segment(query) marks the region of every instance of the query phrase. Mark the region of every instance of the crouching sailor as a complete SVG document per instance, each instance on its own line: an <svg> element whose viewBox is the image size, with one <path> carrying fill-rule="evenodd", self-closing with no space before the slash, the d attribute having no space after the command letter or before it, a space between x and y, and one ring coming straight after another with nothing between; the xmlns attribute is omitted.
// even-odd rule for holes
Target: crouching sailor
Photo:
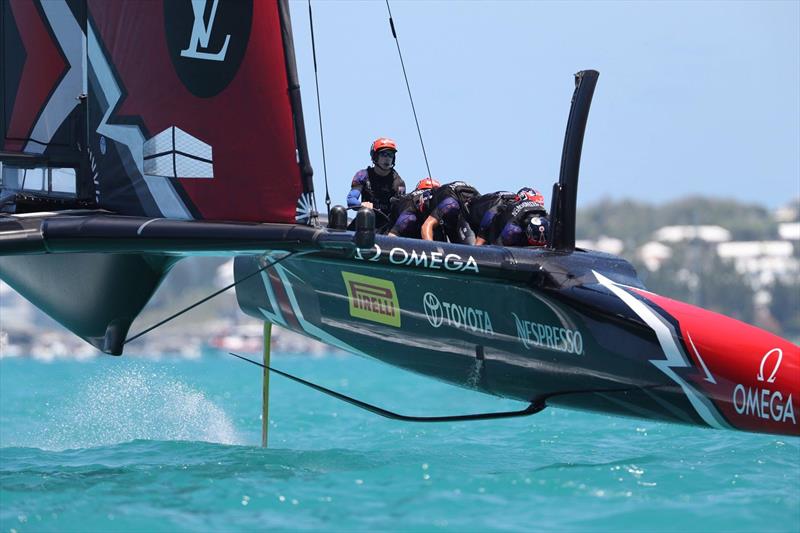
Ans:
<svg viewBox="0 0 800 533"><path fill-rule="evenodd" d="M539 247L546 246L550 229L550 225L544 205L544 197L539 191L529 188L523 188L518 191L513 202L505 206L498 216L498 227L502 228L499 233L496 244L500 244L504 246L532 246Z"/></svg>
<svg viewBox="0 0 800 533"><path fill-rule="evenodd" d="M474 245L495 244L499 240L499 236L506 221L504 214L507 206L515 203L517 195L512 192L502 191L482 195L472 200L469 205L469 212L468 221L476 236Z"/></svg>
<svg viewBox="0 0 800 533"><path fill-rule="evenodd" d="M422 238L426 240L434 240L435 232L438 227L442 229L451 243L474 244L474 233L471 228L468 221L470 201L479 196L478 190L472 186L462 181L456 181L442 186L435 191L431 203L432 209L421 229Z"/></svg>
<svg viewBox="0 0 800 533"><path fill-rule="evenodd" d="M429 177L419 181L414 191L406 195L393 199L392 215L390 221L388 235L421 239L421 228L423 221L427 218L430 211L430 203L435 190L441 186L439 182Z"/></svg>

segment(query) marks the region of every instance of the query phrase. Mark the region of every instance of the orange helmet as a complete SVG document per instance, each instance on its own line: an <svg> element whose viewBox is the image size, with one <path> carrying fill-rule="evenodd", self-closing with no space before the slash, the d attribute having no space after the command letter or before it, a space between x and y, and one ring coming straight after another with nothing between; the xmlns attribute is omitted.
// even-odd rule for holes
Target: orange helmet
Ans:
<svg viewBox="0 0 800 533"><path fill-rule="evenodd" d="M418 182L416 186L416 190L431 189L435 189L441 187L440 183L436 180L430 177L426 177Z"/></svg>
<svg viewBox="0 0 800 533"><path fill-rule="evenodd" d="M382 150L391 150L395 152L397 151L397 147L396 142L389 138L382 137L377 139L371 144L370 151L370 156L374 163L375 159L376 161L377 153Z"/></svg>

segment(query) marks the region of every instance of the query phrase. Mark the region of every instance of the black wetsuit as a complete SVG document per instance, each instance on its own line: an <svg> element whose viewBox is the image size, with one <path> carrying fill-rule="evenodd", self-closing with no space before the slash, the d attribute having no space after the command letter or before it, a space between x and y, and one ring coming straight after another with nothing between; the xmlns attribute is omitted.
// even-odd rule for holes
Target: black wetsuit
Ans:
<svg viewBox="0 0 800 533"><path fill-rule="evenodd" d="M405 183L397 172L393 170L385 176L379 176L372 166L357 172L351 183L351 190L348 196L348 207L354 207L359 205L363 202L371 202L374 208L388 215L391 209L391 198L405 195Z"/></svg>

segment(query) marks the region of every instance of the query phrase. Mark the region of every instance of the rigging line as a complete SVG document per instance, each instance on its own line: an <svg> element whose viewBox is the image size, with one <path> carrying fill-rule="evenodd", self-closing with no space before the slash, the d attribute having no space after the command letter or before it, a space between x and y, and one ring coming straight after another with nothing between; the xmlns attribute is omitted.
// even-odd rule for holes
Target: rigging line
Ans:
<svg viewBox="0 0 800 533"><path fill-rule="evenodd" d="M385 0L387 9L389 14L389 21L392 33L396 43L398 54L400 59L407 90L411 104L413 114L421 145L429 179L432 177L429 165L426 151L413 99L408 79L395 27L389 3L389 0Z"/></svg>
<svg viewBox="0 0 800 533"><path fill-rule="evenodd" d="M230 355L280 375L301 384L345 402L383 417L395 420L410 422L449 422L496 419L528 416L539 412L547 407L544 399L538 398L531 402L529 406L522 410L443 416L412 416L399 414L337 392L261 363L229 351Z"/></svg>
<svg viewBox="0 0 800 533"><path fill-rule="evenodd" d="M153 330L196 307L254 276L292 256L308 252L289 252L287 255L273 261L241 279L236 281L179 311L148 328L125 340L123 344L126 344L140 337Z"/></svg>
<svg viewBox="0 0 800 533"><path fill-rule="evenodd" d="M329 219L330 215L331 203L328 184L326 161L323 131L320 96L319 89L317 64L314 32L312 11L311 0L308 0L309 18L313 59L315 78L317 104L322 154L323 167L323 171L326 193L325 200Z"/></svg>

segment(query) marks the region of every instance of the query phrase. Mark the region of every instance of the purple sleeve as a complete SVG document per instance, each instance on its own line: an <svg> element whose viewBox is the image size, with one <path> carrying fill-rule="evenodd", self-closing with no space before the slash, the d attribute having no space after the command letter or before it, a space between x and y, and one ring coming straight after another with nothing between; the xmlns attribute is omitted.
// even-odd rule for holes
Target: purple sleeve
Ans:
<svg viewBox="0 0 800 533"><path fill-rule="evenodd" d="M390 232L400 236L406 236L414 231L419 232L419 225L417 221L417 217L415 213L406 211L401 213Z"/></svg>
<svg viewBox="0 0 800 533"><path fill-rule="evenodd" d="M524 229L518 225L512 222L508 222L504 227L501 233L500 239L502 246L524 246L527 244L527 240Z"/></svg>
<svg viewBox="0 0 800 533"><path fill-rule="evenodd" d="M362 189L366 181L368 175L366 170L362 169L357 172L354 176L351 183L351 190L347 196L347 203L348 207L356 207L361 205L360 197Z"/></svg>
<svg viewBox="0 0 800 533"><path fill-rule="evenodd" d="M490 239L490 230L498 214L498 209L494 208L487 211L482 218L480 222L480 226L478 231L477 236L484 239L488 241L493 240L493 238Z"/></svg>
<svg viewBox="0 0 800 533"><path fill-rule="evenodd" d="M460 207L458 201L452 197L447 197L439 203L431 212L430 216L434 217L440 224L445 224L446 220L447 219L460 212Z"/></svg>

